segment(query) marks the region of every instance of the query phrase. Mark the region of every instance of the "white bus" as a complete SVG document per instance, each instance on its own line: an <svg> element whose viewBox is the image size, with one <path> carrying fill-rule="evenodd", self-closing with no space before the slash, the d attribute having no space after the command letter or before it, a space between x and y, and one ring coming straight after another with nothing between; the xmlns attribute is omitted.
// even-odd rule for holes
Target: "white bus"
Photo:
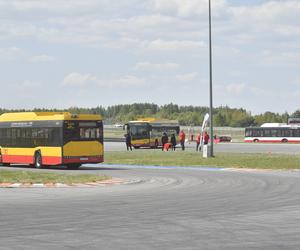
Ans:
<svg viewBox="0 0 300 250"><path fill-rule="evenodd" d="M300 125L290 125L278 123L267 123L269 124L264 124L260 127L249 127L245 129L245 137L244 141L247 142L280 142L285 143L290 142L299 143L300 141Z"/></svg>

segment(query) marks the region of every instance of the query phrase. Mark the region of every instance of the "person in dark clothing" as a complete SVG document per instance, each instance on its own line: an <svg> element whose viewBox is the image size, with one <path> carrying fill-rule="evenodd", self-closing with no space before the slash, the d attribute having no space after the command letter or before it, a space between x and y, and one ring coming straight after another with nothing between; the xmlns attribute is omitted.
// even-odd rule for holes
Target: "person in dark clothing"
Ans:
<svg viewBox="0 0 300 250"><path fill-rule="evenodd" d="M164 131L162 138L161 137L162 147L162 152L164 150L164 146L167 142L168 144L168 137L166 133Z"/></svg>
<svg viewBox="0 0 300 250"><path fill-rule="evenodd" d="M200 145L202 137L201 139L201 133L199 133L196 138L196 151L200 150L201 152L201 146Z"/></svg>
<svg viewBox="0 0 300 250"><path fill-rule="evenodd" d="M126 133L128 134L125 134L125 139L127 150L128 152L130 148L131 152L132 151L131 138L131 137L130 133Z"/></svg>
<svg viewBox="0 0 300 250"><path fill-rule="evenodd" d="M172 134L171 138L172 150L175 151L177 143L176 140L175 134Z"/></svg>

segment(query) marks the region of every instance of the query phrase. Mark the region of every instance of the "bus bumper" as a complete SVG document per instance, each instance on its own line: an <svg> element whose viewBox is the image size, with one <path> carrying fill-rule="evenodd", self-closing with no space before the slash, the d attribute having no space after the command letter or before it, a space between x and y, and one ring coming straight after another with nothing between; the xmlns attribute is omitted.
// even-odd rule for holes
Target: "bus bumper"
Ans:
<svg viewBox="0 0 300 250"><path fill-rule="evenodd" d="M104 161L103 156L66 156L62 158L62 164L73 164L77 163L81 164L86 163L100 163Z"/></svg>

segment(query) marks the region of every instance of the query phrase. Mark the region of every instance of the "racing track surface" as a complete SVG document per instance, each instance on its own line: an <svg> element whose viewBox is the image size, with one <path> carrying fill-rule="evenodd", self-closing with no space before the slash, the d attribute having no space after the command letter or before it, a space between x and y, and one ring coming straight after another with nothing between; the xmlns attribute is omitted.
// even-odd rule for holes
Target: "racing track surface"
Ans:
<svg viewBox="0 0 300 250"><path fill-rule="evenodd" d="M268 153L289 154L300 154L300 144L280 143L220 143L214 145L214 151L217 153ZM126 147L125 148L125 143L117 142L105 142L105 151L124 151ZM186 143L186 150L195 150L196 146L195 141L190 143ZM178 150L180 147L178 144Z"/></svg>
<svg viewBox="0 0 300 250"><path fill-rule="evenodd" d="M86 166L75 173L97 173L106 174L131 180L131 184L96 188L18 189L0 189L0 249L139 249L282 249L300 249L300 175L299 171L287 172L246 172L185 168L140 168L112 167L99 165L95 167ZM71 171L61 170L43 170L44 171ZM16 167L11 170L23 168Z"/></svg>

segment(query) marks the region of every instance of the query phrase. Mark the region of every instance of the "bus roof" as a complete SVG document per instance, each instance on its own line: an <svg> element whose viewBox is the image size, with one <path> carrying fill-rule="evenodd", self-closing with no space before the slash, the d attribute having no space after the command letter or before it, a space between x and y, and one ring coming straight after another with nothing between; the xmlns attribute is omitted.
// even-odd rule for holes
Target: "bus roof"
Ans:
<svg viewBox="0 0 300 250"><path fill-rule="evenodd" d="M19 112L15 113L5 113L1 115L0 116L0 122L21 121L33 121L52 120L100 120L103 118L99 115L89 114L72 114L68 112Z"/></svg>
<svg viewBox="0 0 300 250"><path fill-rule="evenodd" d="M155 118L142 118L132 121L127 122L130 124L131 123L147 123L155 125L156 124L164 124L173 125L177 125L180 123L176 120L159 119Z"/></svg>
<svg viewBox="0 0 300 250"><path fill-rule="evenodd" d="M289 126L285 123L265 123L260 126L262 127L284 127Z"/></svg>

